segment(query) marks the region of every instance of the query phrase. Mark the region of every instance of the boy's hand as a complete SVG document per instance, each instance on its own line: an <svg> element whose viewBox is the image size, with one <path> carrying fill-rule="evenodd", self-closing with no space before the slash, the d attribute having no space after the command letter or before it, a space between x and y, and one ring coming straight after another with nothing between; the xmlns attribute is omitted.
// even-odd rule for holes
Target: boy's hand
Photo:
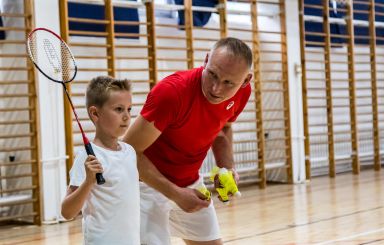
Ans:
<svg viewBox="0 0 384 245"><path fill-rule="evenodd" d="M102 173L103 171L102 165L101 164L95 156L89 155L88 156L84 164L85 166L86 174L86 178L85 182L92 185L96 183L96 179L95 177L96 173Z"/></svg>

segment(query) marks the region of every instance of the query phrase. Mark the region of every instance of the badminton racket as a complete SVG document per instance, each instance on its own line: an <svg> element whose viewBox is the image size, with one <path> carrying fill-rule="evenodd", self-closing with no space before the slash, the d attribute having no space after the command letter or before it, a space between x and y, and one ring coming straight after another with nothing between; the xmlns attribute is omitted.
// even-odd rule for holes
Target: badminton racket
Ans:
<svg viewBox="0 0 384 245"><path fill-rule="evenodd" d="M29 33L27 40L27 50L30 58L38 70L51 81L62 84L64 90L71 107L79 128L81 132L83 141L87 154L95 156L95 155L90 142L84 132L66 86L66 84L74 80L77 73L77 67L75 59L70 49L61 37L49 29L43 28L36 28ZM97 184L101 185L106 182L101 173L97 173L96 176Z"/></svg>

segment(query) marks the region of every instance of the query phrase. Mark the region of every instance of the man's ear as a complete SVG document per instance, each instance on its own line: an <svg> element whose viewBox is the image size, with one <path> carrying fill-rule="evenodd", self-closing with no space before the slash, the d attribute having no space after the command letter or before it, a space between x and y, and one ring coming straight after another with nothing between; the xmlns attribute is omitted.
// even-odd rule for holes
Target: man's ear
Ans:
<svg viewBox="0 0 384 245"><path fill-rule="evenodd" d="M88 110L89 115L91 120L94 122L96 122L97 121L99 117L97 107L95 106L90 106Z"/></svg>
<svg viewBox="0 0 384 245"><path fill-rule="evenodd" d="M208 62L209 57L209 53L207 53L204 61L203 67L205 68Z"/></svg>
<svg viewBox="0 0 384 245"><path fill-rule="evenodd" d="M243 88L247 86L250 82L251 81L253 76L252 73L249 73L245 79L241 87Z"/></svg>

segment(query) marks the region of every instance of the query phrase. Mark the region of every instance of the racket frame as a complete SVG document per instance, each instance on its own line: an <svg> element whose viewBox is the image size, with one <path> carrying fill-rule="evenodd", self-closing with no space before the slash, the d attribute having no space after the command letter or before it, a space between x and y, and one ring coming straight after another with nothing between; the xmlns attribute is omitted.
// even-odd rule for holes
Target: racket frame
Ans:
<svg viewBox="0 0 384 245"><path fill-rule="evenodd" d="M30 58L34 65L45 77L54 82L62 84L65 93L70 104L71 108L81 132L84 145L86 151L88 155L92 155L95 156L93 149L89 140L86 136L82 127L70 96L68 91L66 87L66 83L69 83L74 80L77 74L77 65L74 57L69 47L63 39L58 35L54 32L46 28L36 28L30 32L27 39L27 50ZM60 81L49 76L41 69L35 61L33 57L31 48L29 42L32 38L33 34L38 31L46 31L50 33L60 40L62 45L63 43L67 49L74 64L75 71L73 76L67 81ZM105 180L101 173L96 173L97 185L101 185L105 183Z"/></svg>

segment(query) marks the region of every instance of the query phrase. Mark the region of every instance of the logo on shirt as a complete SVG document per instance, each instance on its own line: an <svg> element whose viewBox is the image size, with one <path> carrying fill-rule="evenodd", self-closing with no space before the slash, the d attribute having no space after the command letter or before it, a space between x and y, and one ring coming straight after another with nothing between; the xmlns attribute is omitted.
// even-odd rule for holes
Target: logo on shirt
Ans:
<svg viewBox="0 0 384 245"><path fill-rule="evenodd" d="M234 101L232 101L227 105L226 110L228 110L233 107L234 103Z"/></svg>

